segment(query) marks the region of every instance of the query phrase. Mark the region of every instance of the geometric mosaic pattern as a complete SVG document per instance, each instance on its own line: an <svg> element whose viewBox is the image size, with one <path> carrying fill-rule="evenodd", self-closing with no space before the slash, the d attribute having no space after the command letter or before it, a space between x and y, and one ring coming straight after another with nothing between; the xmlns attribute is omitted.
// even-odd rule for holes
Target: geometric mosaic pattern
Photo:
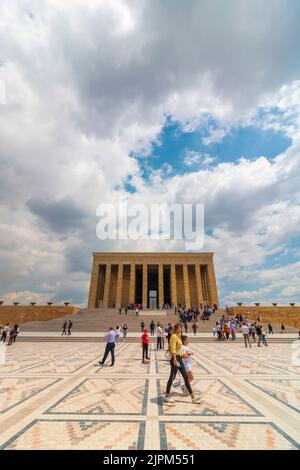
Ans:
<svg viewBox="0 0 300 470"><path fill-rule="evenodd" d="M7 363L0 367L0 449L144 449L148 450L171 449L298 449L300 445L300 368L292 362L293 345L286 343L270 343L268 348L245 349L242 343L192 342L194 379L192 386L201 399L200 405L192 404L189 397L184 396L180 387L171 391L177 403L172 407L164 404L162 399L169 373L169 365L163 351L156 351L152 343L150 349L151 365L142 365L141 360L141 347L139 342L119 343L116 347L116 362L114 367L109 367L110 359L105 366L99 366L104 347L104 343L75 342L17 342L13 347L7 348Z"/></svg>
<svg viewBox="0 0 300 470"><path fill-rule="evenodd" d="M197 424L191 423L166 423L161 425L161 432L163 435L163 448L171 450L212 450L216 449L221 450L274 450L272 449L288 450L297 449L297 447L279 431L270 424L254 423L249 424L245 423L232 423L221 422L217 423L201 423Z"/></svg>
<svg viewBox="0 0 300 470"><path fill-rule="evenodd" d="M201 398L201 403L196 407L181 394L176 388L172 395L176 400L176 410L164 404L162 400L160 400L160 414L169 415L184 415L195 416L199 415L204 416L261 416L260 413L240 396L226 385L220 379L206 379L198 378L192 383L193 389L199 393ZM166 380L163 380L158 384L159 390L165 390L166 384Z"/></svg>
<svg viewBox="0 0 300 470"><path fill-rule="evenodd" d="M136 422L109 422L69 420L67 421L48 421L38 420L30 425L26 430L6 444L5 449L11 449L25 450L33 446L42 450L62 450L66 449L73 450L113 449L128 450L134 450L143 447L143 441L144 435L142 429L142 423ZM115 438L116 433L118 437L117 442Z"/></svg>
<svg viewBox="0 0 300 470"><path fill-rule="evenodd" d="M47 387L61 379L41 378L36 378L18 377L14 378L10 377L0 378L0 413L3 413L7 411L35 395Z"/></svg>
<svg viewBox="0 0 300 470"><path fill-rule="evenodd" d="M249 380L248 382L254 385L259 389L263 391L272 397L290 407L297 412L300 413L300 380L290 379L264 379L260 380Z"/></svg>
<svg viewBox="0 0 300 470"><path fill-rule="evenodd" d="M109 378L102 379L98 378L85 379L85 380L71 391L50 409L47 413L88 414L100 414L135 415L140 414L144 415L146 411L148 381L133 378L129 379Z"/></svg>

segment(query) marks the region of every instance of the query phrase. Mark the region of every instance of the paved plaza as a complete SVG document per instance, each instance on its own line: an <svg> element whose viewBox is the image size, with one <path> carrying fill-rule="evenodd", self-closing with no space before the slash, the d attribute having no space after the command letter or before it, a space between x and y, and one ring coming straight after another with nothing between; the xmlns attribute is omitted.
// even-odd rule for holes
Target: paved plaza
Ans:
<svg viewBox="0 0 300 470"><path fill-rule="evenodd" d="M141 365L141 350L138 342L122 343L117 344L116 367L96 365L104 350L104 343L72 341L35 342L27 340L6 348L6 364L0 367L0 448L5 449L162 449L190 450L221 449L300 449L300 367L293 365L292 356L295 352L292 343L275 343L266 348L245 349L242 343L232 343L204 342L191 344L194 354L195 391L200 394L202 400L200 405L191 404L189 397L184 397L180 389L174 389L175 406L171 407L163 404L162 398L169 372L169 365L162 352L157 352L151 344L151 365Z"/></svg>

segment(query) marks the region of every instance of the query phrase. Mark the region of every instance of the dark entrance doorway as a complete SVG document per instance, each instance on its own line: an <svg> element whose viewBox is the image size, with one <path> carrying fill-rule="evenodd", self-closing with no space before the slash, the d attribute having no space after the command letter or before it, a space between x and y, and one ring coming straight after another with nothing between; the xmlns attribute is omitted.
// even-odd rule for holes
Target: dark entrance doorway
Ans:
<svg viewBox="0 0 300 470"><path fill-rule="evenodd" d="M147 307L149 307L153 309L157 308L158 304L158 265L148 265L148 282L147 303Z"/></svg>

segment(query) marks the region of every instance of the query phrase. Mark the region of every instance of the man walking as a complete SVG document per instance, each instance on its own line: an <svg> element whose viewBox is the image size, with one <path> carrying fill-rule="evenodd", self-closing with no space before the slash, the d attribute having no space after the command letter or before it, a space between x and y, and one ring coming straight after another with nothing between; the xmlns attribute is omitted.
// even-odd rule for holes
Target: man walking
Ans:
<svg viewBox="0 0 300 470"><path fill-rule="evenodd" d="M153 320L152 320L150 324L150 328L151 336L154 336L155 328L155 324Z"/></svg>
<svg viewBox="0 0 300 470"><path fill-rule="evenodd" d="M71 335L71 332L73 325L71 320L69 320L68 327L68 335Z"/></svg>
<svg viewBox="0 0 300 470"><path fill-rule="evenodd" d="M8 322L4 327L3 330L1 338L1 342L6 342L6 339L10 330L10 327Z"/></svg>
<svg viewBox="0 0 300 470"><path fill-rule="evenodd" d="M109 353L111 353L111 367L114 366L115 360L115 352L114 354L115 348L115 341L116 335L114 330L113 327L110 327L108 332L107 332L105 336L106 342L106 346L104 354L102 361L98 361L100 365L104 365Z"/></svg>
<svg viewBox="0 0 300 470"><path fill-rule="evenodd" d="M252 336L253 342L254 343L256 343L256 324L252 324L249 329L250 329L250 332Z"/></svg>
<svg viewBox="0 0 300 470"><path fill-rule="evenodd" d="M258 338L258 347L261 347L261 342L266 346L268 345L266 341L267 340L264 340L262 332L262 326L260 325L256 325L256 331Z"/></svg>
<svg viewBox="0 0 300 470"><path fill-rule="evenodd" d="M242 332L244 339L246 349L248 346L248 344L251 349L252 347L250 341L249 334L249 330L248 326L244 323L243 322L242 328Z"/></svg>
<svg viewBox="0 0 300 470"><path fill-rule="evenodd" d="M15 328L15 327L11 329L8 343L9 346L13 344L13 341L14 343L17 335L17 332Z"/></svg>
<svg viewBox="0 0 300 470"><path fill-rule="evenodd" d="M157 350L161 350L163 348L162 346L162 342L163 332L164 334L163 329L160 324L158 324L157 329Z"/></svg>
<svg viewBox="0 0 300 470"><path fill-rule="evenodd" d="M141 332L142 334L143 332L145 327L145 323L143 319L140 324Z"/></svg>
<svg viewBox="0 0 300 470"><path fill-rule="evenodd" d="M61 335L66 335L67 333L67 321L65 321L62 328L62 332Z"/></svg>

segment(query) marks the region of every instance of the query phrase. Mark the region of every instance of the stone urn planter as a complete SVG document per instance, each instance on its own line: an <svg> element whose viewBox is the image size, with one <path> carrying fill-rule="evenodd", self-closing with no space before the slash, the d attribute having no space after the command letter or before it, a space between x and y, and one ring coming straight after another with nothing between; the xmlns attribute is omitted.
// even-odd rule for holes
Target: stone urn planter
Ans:
<svg viewBox="0 0 300 470"><path fill-rule="evenodd" d="M275 303L272 303L273 306L277 306L279 304Z"/></svg>
<svg viewBox="0 0 300 470"><path fill-rule="evenodd" d="M49 306L53 305L53 302L47 302L48 307Z"/></svg>
<svg viewBox="0 0 300 470"><path fill-rule="evenodd" d="M19 302L14 302L12 303L16 306L19 305Z"/></svg>
<svg viewBox="0 0 300 470"><path fill-rule="evenodd" d="M293 302L288 304L293 307L294 305L295 307L295 303Z"/></svg>
<svg viewBox="0 0 300 470"><path fill-rule="evenodd" d="M237 303L238 306L242 306L243 304L240 302Z"/></svg>
<svg viewBox="0 0 300 470"><path fill-rule="evenodd" d="M4 301L2 300L0 300L0 306L3 305Z"/></svg>
<svg viewBox="0 0 300 470"><path fill-rule="evenodd" d="M259 302L255 302L254 305L258 307L260 304Z"/></svg>
<svg viewBox="0 0 300 470"><path fill-rule="evenodd" d="M71 303L69 302L64 302L64 305L67 306Z"/></svg>

